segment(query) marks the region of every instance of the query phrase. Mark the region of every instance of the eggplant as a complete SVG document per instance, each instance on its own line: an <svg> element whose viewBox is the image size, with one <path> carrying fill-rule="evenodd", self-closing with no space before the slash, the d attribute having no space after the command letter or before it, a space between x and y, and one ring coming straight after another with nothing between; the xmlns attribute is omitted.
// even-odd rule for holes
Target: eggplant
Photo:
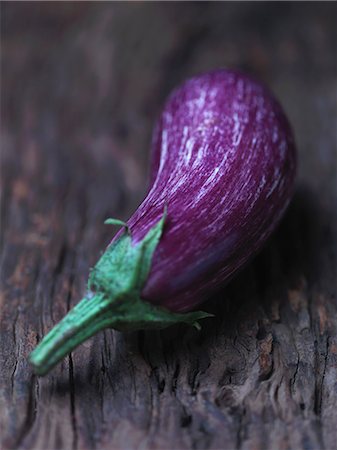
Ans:
<svg viewBox="0 0 337 450"><path fill-rule="evenodd" d="M198 320L211 315L194 309L230 280L261 248L280 221L290 201L293 192L296 169L296 152L293 133L281 106L265 86L245 74L231 70L217 70L194 77L185 82L170 95L156 125L153 136L150 187L145 199L127 223L109 218L106 223L123 226L90 273L87 294L63 320L50 331L29 357L37 374L44 375L61 359L83 341L100 330L110 327L123 331L151 328L163 328L176 323L185 323L200 327Z"/></svg>

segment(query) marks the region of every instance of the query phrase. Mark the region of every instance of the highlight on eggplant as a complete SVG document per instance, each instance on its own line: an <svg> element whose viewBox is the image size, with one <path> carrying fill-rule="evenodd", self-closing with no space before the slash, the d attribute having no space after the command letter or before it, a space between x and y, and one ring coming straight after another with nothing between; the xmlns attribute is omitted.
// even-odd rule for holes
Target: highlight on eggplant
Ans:
<svg viewBox="0 0 337 450"><path fill-rule="evenodd" d="M150 188L146 197L127 223L109 218L106 223L124 227L115 237L90 273L87 294L44 338L30 355L30 361L38 375L44 375L79 344L97 332L108 327L123 331L151 328L164 328L176 323L184 323L200 327L199 320L211 315L194 309L231 279L261 248L280 221L292 196L296 169L296 152L292 130L279 103L264 85L244 74L230 70L216 70L189 79L170 95L155 128L153 137Z"/></svg>

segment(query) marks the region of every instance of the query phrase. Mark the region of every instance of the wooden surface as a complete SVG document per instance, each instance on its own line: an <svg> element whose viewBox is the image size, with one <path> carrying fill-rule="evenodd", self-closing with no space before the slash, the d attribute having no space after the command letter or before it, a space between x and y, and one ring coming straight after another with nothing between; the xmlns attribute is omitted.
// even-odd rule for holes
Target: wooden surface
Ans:
<svg viewBox="0 0 337 450"><path fill-rule="evenodd" d="M0 435L3 449L284 449L336 449L337 399L336 213L336 3L94 3L2 3L2 107L1 296ZM119 333L106 330L77 349L44 379L33 375L26 357L43 335L79 300L84 291L88 271L111 237L111 228L103 225L105 217L127 218L145 193L151 131L156 115L171 88L194 73L221 66L234 66L251 72L269 84L284 105L295 130L300 155L296 196L280 228L259 256L226 289L204 306L217 317L206 321L200 333L184 326L160 332Z"/></svg>

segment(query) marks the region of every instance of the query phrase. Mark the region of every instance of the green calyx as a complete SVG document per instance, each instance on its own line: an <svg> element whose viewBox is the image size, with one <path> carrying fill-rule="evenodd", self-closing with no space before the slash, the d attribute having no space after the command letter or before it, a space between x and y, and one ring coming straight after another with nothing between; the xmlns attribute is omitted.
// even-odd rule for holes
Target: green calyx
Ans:
<svg viewBox="0 0 337 450"><path fill-rule="evenodd" d="M90 273L88 284L88 293L44 338L30 355L29 359L37 375L45 375L65 356L81 343L101 330L108 328L112 328L122 331L131 331L143 329L161 329L177 323L185 323L200 329L199 320L212 315L201 311L186 313L174 313L141 299L141 291L150 272L152 257L162 235L166 214L165 210L162 217L138 244L133 245L129 229L126 223L113 219L108 219L105 223L124 226L125 231L120 238L110 245Z"/></svg>

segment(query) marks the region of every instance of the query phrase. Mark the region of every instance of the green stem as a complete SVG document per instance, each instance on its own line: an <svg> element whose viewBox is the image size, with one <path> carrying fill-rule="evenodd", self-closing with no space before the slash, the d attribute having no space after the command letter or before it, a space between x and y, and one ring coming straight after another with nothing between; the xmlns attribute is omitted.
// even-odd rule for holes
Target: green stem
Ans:
<svg viewBox="0 0 337 450"><path fill-rule="evenodd" d="M118 321L118 314L116 314L119 302L117 296L112 303L112 300L107 301L102 293L94 294L90 292L48 333L36 348L30 355L30 361L38 375L43 375L50 371L62 358L71 352L74 348L99 331L111 326ZM115 307L110 307L113 302Z"/></svg>
<svg viewBox="0 0 337 450"><path fill-rule="evenodd" d="M112 328L122 331L132 331L142 329L161 329L179 323L189 324L200 330L199 320L213 316L203 311L198 311L187 313L173 313L161 307L150 304L131 293L127 295L122 293L108 297L102 293L94 293L89 292L44 338L31 354L29 358L35 372L39 375L45 375L63 358L80 344L101 330L108 328Z"/></svg>

